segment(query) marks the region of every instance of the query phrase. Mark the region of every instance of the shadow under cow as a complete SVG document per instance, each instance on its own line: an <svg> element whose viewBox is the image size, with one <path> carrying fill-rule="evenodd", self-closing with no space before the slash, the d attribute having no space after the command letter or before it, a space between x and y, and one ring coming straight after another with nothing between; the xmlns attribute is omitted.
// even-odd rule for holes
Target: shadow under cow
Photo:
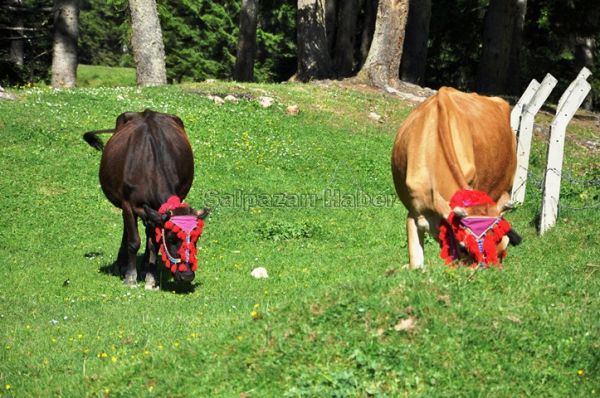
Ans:
<svg viewBox="0 0 600 398"><path fill-rule="evenodd" d="M176 281L172 278L171 274L160 261L157 265L159 277L159 290L164 291L182 294L187 294L195 292L196 287L200 286L200 283L196 282L189 283ZM99 271L104 274L114 276L123 279L123 275L120 271L117 262L106 263L99 268ZM144 254L138 254L136 257L136 263L138 271L137 281L142 283L145 279L145 273L141 265L144 260ZM83 255L87 259L101 256L104 254L100 252L90 252Z"/></svg>

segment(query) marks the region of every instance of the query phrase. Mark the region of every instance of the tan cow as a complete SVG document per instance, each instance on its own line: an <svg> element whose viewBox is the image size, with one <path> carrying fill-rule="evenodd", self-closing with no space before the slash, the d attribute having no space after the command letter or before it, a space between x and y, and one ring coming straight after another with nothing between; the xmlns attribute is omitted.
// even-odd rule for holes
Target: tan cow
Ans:
<svg viewBox="0 0 600 398"><path fill-rule="evenodd" d="M500 214L508 208L509 194L516 168L516 147L515 136L509 124L510 107L503 99L464 93L452 88L442 87L437 93L413 110L397 133L392 153L391 165L396 191L408 211L407 224L406 222L410 265L412 269L424 266L424 232L428 232L439 242L440 225L448 227L449 216L455 221L467 217L481 216L489 218L490 222L483 220L490 227L482 232L482 236L491 232L491 228L503 219ZM514 231L496 231L498 235L497 254L502 254L508 243L519 244L520 238ZM482 190L491 198L485 203L481 202L469 208L467 202L457 200L459 193L470 195ZM464 243L458 242L460 258L469 257L473 263L477 258L465 248ZM454 201L466 205L451 209L450 202L456 193ZM483 245L483 236L478 244Z"/></svg>

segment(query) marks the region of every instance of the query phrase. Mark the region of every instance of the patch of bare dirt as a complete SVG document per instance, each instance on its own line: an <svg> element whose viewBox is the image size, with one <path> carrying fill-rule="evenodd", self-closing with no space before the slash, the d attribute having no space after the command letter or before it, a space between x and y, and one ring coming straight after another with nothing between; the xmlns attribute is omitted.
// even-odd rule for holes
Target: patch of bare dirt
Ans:
<svg viewBox="0 0 600 398"><path fill-rule="evenodd" d="M376 93L385 93L413 103L418 103L422 102L430 96L436 93L436 91L430 88L424 87L409 83L400 81L397 87L388 86L384 89L378 88L356 79L355 77L342 80L321 80L311 82L314 84L324 86L333 86L345 88L363 92Z"/></svg>

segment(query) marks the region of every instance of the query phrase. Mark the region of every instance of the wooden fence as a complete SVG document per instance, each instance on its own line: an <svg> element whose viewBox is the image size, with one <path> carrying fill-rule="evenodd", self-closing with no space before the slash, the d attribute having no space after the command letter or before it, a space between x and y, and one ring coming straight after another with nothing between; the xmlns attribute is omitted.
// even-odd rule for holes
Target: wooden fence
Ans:
<svg viewBox="0 0 600 398"><path fill-rule="evenodd" d="M587 79L592 73L584 67L562 95L557 105L555 116L550 126L550 135L547 156L547 163L544 175L539 231L540 235L555 225L558 215L558 209L563 162L564 146L566 127L592 88ZM517 204L524 203L527 180L529 159L534 121L536 115L556 85L557 81L552 75L547 74L541 84L533 79L513 109L511 115L511 126L517 135L517 168L511 196L511 200Z"/></svg>

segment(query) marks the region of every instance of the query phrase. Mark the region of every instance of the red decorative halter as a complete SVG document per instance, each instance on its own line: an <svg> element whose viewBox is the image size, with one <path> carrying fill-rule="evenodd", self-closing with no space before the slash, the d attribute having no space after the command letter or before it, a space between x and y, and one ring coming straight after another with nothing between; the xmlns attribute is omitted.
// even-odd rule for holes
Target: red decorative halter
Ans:
<svg viewBox="0 0 600 398"><path fill-rule="evenodd" d="M194 215L183 215L179 216L175 215L165 222L163 228L158 227L155 229L156 237L156 242L160 244L160 249L163 261L166 267L170 269L172 273L187 271L187 264L191 264L191 269L194 273L197 269L197 255L196 243L201 235L203 230L204 224L203 220ZM169 252L165 240L165 229L172 231L182 242L179 252L179 258L174 258ZM163 214L178 208L186 208L189 206L182 202L178 196L171 196L159 209L159 213Z"/></svg>
<svg viewBox="0 0 600 398"><path fill-rule="evenodd" d="M511 229L510 225L502 216L496 217L489 217L473 216L461 217L451 212L447 220L443 220L440 226L440 232L439 236L441 249L440 255L447 265L459 260L459 243L475 259L470 267L486 267L491 264L500 266L500 260L506 256L506 251L501 251L499 259L496 246ZM485 192L473 190L462 190L455 193L451 199L449 206L453 209L457 207L467 208L480 205L497 205Z"/></svg>

